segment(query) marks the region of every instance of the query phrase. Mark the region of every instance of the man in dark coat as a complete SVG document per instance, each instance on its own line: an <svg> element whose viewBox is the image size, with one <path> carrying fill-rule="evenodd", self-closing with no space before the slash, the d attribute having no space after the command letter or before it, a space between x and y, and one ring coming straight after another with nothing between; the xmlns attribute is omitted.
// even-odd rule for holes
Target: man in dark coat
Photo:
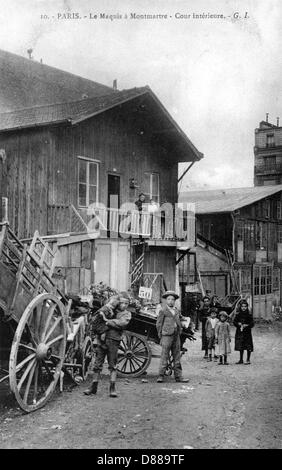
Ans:
<svg viewBox="0 0 282 470"><path fill-rule="evenodd" d="M166 306L160 310L156 323L156 326L162 349L159 370L159 376L156 382L163 382L164 377L169 357L169 353L172 352L174 371L175 382L188 382L189 380L182 377L182 369L180 361L181 353L181 343L180 336L182 331L181 320L183 318L175 306L175 301L180 297L173 291L167 291L163 296L166 301Z"/></svg>
<svg viewBox="0 0 282 470"><path fill-rule="evenodd" d="M208 360L208 340L206 334L206 323L207 319L210 315L210 301L209 297L205 296L204 298L203 296L203 305L200 307L199 312L199 320L201 321L202 325L202 348L205 352L204 358Z"/></svg>
<svg viewBox="0 0 282 470"><path fill-rule="evenodd" d="M251 353L253 350L253 344L252 333L251 329L253 328L254 324L253 316L249 310L247 300L242 300L239 305L239 309L235 316L233 323L236 328L235 339L235 351L240 351L240 358L237 364L243 364L243 358L244 350L248 351L247 352L247 360L244 364L250 364Z"/></svg>

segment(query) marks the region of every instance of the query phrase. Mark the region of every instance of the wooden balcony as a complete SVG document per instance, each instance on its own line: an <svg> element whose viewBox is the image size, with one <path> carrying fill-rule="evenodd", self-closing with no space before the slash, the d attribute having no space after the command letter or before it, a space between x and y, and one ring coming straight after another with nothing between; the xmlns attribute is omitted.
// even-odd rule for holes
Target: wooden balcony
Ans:
<svg viewBox="0 0 282 470"><path fill-rule="evenodd" d="M155 213L141 212L137 210L123 211L119 209L99 207L91 210L91 214L87 209L77 209L73 206L59 205L50 205L48 208L48 234L52 235L62 233L83 233L87 232L93 236L104 238L142 238L151 240L178 241L189 242L190 246L195 246L195 214L191 211L187 212L176 210L167 215L164 211Z"/></svg>

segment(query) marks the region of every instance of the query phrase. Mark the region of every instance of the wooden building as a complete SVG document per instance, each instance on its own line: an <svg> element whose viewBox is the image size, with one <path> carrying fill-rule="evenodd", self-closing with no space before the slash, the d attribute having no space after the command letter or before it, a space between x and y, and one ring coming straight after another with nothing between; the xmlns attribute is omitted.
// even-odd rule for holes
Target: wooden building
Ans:
<svg viewBox="0 0 282 470"><path fill-rule="evenodd" d="M165 279L167 288L176 288L177 281L176 270L177 251L179 246L188 248L194 245L195 238L193 213L184 222L188 228L182 236L176 235L176 225L181 223L172 213L165 225L161 216L152 224L150 215L145 213L141 220L138 211L130 211L130 223L121 231L121 220L128 218L128 209L121 210L124 204L134 203L142 191L146 196L146 202L153 198L158 204L177 203L178 162L195 162L203 156L179 127L150 88L146 87L120 91L106 87L104 95L99 84L93 82L94 92L98 86L97 96L70 100L80 86L76 76L73 81L67 76L67 88L73 86L69 102L50 103L50 92L47 104L43 102L42 90L38 83L40 105L11 110L0 113L0 147L5 153L5 184L2 188L2 196L8 197L8 216L11 227L21 239L29 239L36 229L58 247L58 268L67 281L68 291L78 292L91 283L103 281L119 289L126 289L138 281L141 275L146 275L148 285L157 278ZM51 71L56 83L55 92L61 76ZM28 62L27 69L35 67L26 59L22 59ZM47 67L37 63L35 68Z"/></svg>
<svg viewBox="0 0 282 470"><path fill-rule="evenodd" d="M240 292L250 300L256 318L272 319L272 312L281 307L282 232L282 185L245 188L186 192L181 195L180 201L196 202L196 212L198 241L196 249L198 264L205 287L220 295L229 293L232 289ZM219 281L225 277L225 281Z"/></svg>

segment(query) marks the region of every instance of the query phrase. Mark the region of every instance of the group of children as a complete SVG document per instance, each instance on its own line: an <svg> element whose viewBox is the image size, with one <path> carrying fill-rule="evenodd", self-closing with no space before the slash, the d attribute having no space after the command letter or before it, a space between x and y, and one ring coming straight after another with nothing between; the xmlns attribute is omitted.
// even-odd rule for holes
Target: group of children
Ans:
<svg viewBox="0 0 282 470"><path fill-rule="evenodd" d="M216 308L209 308L207 300L209 298L203 298L204 306L201 319L202 323L202 348L205 352L204 358L212 362L212 355L216 361L219 357L218 365L223 365L221 364L229 365L227 358L231 351L231 333L228 313L224 311L220 311ZM245 364L250 364L250 359L253 348L252 329L254 325L253 318L248 305L247 301L243 299L240 303L234 318L233 323L236 328L235 337L235 351L240 351L240 358L237 364L243 364L243 356L245 349L247 352L247 359Z"/></svg>

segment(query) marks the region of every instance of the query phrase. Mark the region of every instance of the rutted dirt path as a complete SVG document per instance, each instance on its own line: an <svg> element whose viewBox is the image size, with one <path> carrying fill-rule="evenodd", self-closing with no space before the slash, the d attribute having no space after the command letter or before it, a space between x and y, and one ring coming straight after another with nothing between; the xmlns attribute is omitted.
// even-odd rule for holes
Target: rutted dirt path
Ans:
<svg viewBox="0 0 282 470"><path fill-rule="evenodd" d="M119 398L113 399L108 398L108 375L104 375L96 397L88 397L82 394L87 386L86 382L69 392L59 393L42 409L28 415L23 414L4 394L4 390L0 391L0 448L100 448L182 449L188 446L199 449L222 448L240 449L249 448L282 448L282 322L276 322L272 325L257 325L254 329L254 352L251 365L235 365L239 354L231 350L230 366L218 366L216 362L208 363L202 359L199 333L196 342L188 344L189 351L182 359L184 374L191 379L188 384L176 384L171 377L163 384L156 383L158 365L159 359L153 359L146 377L131 379L119 379L118 386ZM234 328L232 328L232 349L234 344Z"/></svg>

